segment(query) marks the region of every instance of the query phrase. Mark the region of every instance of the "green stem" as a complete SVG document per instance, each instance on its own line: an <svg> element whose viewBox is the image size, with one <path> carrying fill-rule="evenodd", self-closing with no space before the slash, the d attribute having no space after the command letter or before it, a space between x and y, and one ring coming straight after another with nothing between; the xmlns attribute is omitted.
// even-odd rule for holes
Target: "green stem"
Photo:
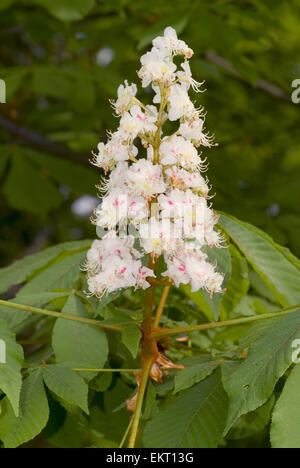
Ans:
<svg viewBox="0 0 300 468"><path fill-rule="evenodd" d="M76 372L125 372L130 373L141 372L141 369L125 369L121 368L117 369L102 369L82 368L73 368L72 370Z"/></svg>
<svg viewBox="0 0 300 468"><path fill-rule="evenodd" d="M157 328L159 325L160 321L164 308L171 286L167 285L168 286L165 286L163 293L161 297L159 305L157 309L156 314L153 325L153 328Z"/></svg>
<svg viewBox="0 0 300 468"><path fill-rule="evenodd" d="M142 409L144 398L150 371L153 363L152 357L150 357L144 364L141 377L141 380L138 393L137 406L132 420L131 431L129 441L128 448L134 448L136 440Z"/></svg>
<svg viewBox="0 0 300 468"><path fill-rule="evenodd" d="M152 330L152 315L155 296L155 286L151 286L151 288L146 291L144 316L142 326L143 337L142 342L142 351L141 355L142 369L141 378L138 390L137 403L135 411L132 420L132 424L130 430L129 443L128 448L134 448L136 441L142 409L147 384L152 366L158 353L156 341L151 338ZM159 164L159 154L161 131L163 125L162 120L163 112L166 105L165 94L163 87L160 84L161 100L157 121L157 129L154 138L153 148L154 150L154 164ZM155 262L150 259L150 263L149 265L155 272ZM156 202L155 198L151 203L151 205Z"/></svg>
<svg viewBox="0 0 300 468"><path fill-rule="evenodd" d="M0 300L0 306L3 306L18 310L20 310L51 317L54 318L59 318L63 319L96 326L100 328L108 330L112 330L122 332L125 326L120 325L116 325L104 324L100 321L88 318L60 312L57 312L21 304L14 303L9 301Z"/></svg>
<svg viewBox="0 0 300 468"><path fill-rule="evenodd" d="M152 314L156 288L153 286L145 291L145 304L144 317L142 325L143 338L142 341L142 352L141 356L142 368L141 379L139 384L136 409L132 418L132 422L128 448L134 448L135 446L144 398L151 368L156 358L157 350L156 341L149 338L152 331Z"/></svg>
<svg viewBox="0 0 300 468"><path fill-rule="evenodd" d="M119 448L122 448L125 443L126 440L130 430L132 423L132 419L130 419L130 421L126 430L123 437L121 442L120 443Z"/></svg>
<svg viewBox="0 0 300 468"><path fill-rule="evenodd" d="M170 329L163 329L152 332L152 337L159 339L160 337L183 333L188 333L195 330L205 330L244 324L271 318L274 318L284 316L300 308L300 305L288 308L282 311L263 314L255 316L235 319L224 321L207 323L198 325L186 326L181 327L177 327Z"/></svg>

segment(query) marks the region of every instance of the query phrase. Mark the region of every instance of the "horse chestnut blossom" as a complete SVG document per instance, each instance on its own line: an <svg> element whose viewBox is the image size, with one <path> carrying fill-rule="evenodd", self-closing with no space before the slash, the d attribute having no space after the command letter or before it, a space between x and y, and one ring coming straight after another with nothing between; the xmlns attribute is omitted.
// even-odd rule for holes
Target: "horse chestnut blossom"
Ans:
<svg viewBox="0 0 300 468"><path fill-rule="evenodd" d="M190 285L193 292L203 288L211 294L222 292L223 274L217 271L217 265L209 262L204 248L215 246L222 247L224 240L216 228L218 217L211 209L208 180L200 174L208 168L198 149L202 146L207 148L213 145L212 138L205 133L203 108L195 106L188 93L191 87L195 92L200 92L202 84L193 79L188 59L192 58L193 52L177 35L173 28L167 27L163 35L154 39L152 49L141 57L141 67L137 75L142 81L142 87L151 86L155 93L151 105L146 105L137 98L137 86L126 81L119 86L117 100L111 102L116 115L120 120L116 132L108 134L108 142L98 144L98 154L94 154L92 163L110 174L99 189L103 192L102 202L96 210L93 223L107 232L102 239L94 241L87 255L86 267L89 291L99 298L114 291L130 287L147 289L152 281L167 278L168 284ZM177 130L170 135L164 133L166 120L177 123ZM156 269L157 258L162 255L166 269L159 278ZM178 70L174 60L175 56L182 56L182 62ZM134 229L135 235L131 234L130 224ZM124 233L124 226L129 227Z"/></svg>
<svg viewBox="0 0 300 468"><path fill-rule="evenodd" d="M134 240L133 236L120 239L115 231L111 231L104 236L102 240L95 240L87 255L87 263L89 271L89 289L92 294L99 295L99 285L101 285L101 294L107 294L116 290L132 286L144 288L149 286L146 277L155 276L153 270L143 266L140 259L142 255L137 250L133 248Z"/></svg>

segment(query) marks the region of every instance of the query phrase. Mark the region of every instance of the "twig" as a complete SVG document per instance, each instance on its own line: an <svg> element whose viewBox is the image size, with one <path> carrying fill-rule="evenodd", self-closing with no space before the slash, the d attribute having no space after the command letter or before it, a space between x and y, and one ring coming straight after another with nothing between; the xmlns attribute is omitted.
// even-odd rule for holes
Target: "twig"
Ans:
<svg viewBox="0 0 300 468"><path fill-rule="evenodd" d="M300 308L300 303L299 305L292 307L286 309L282 311L263 314L256 316L235 319L224 321L207 323L198 325L186 326L181 327L177 327L170 329L165 329L157 330L152 333L152 337L159 339L160 337L183 333L188 333L197 330L205 330L225 327L245 324L266 319L279 317L287 315L292 312Z"/></svg>
<svg viewBox="0 0 300 468"><path fill-rule="evenodd" d="M19 25L8 29L5 29L0 32L0 37L7 36L9 36L19 34L23 34L24 32L24 27L23 25Z"/></svg>
<svg viewBox="0 0 300 468"><path fill-rule="evenodd" d="M142 408L144 399L145 391L148 383L149 375L153 362L152 355L145 362L143 367L141 376L141 380L138 393L137 406L134 414L132 420L131 431L129 441L128 448L134 448L136 440L138 429Z"/></svg>
<svg viewBox="0 0 300 468"><path fill-rule="evenodd" d="M103 372L119 372L134 373L141 372L141 369L122 369L124 368L114 369L116 368L110 369L103 368L101 369L83 368L73 368L72 370L76 372L98 372L96 373Z"/></svg>
<svg viewBox="0 0 300 468"><path fill-rule="evenodd" d="M208 60L217 65L228 71L241 80L249 84L249 82L236 70L231 62L212 51L207 51L205 56ZM290 96L284 91L276 85L267 81L263 79L259 79L254 85L256 87L261 89L271 95L278 98L288 101L290 101Z"/></svg>
<svg viewBox="0 0 300 468"><path fill-rule="evenodd" d="M170 290L170 286L166 285L165 287L162 295L157 309L155 319L153 325L154 328L157 328L160 322L161 316L163 312L166 301Z"/></svg>
<svg viewBox="0 0 300 468"><path fill-rule="evenodd" d="M27 305L19 304L10 301L0 300L0 306L3 306L18 310L22 310L36 314L40 314L54 318L59 318L67 320L81 323L96 326L100 328L110 330L114 330L120 332L122 332L125 327L121 325L102 324L102 322L97 320L65 313L52 311L38 308Z"/></svg>
<svg viewBox="0 0 300 468"><path fill-rule="evenodd" d="M137 436L139 424L145 392L151 369L152 366L155 361L157 353L157 342L151 338L152 328L152 315L156 286L150 286L152 287L146 290L145 299L145 303L144 318L142 324L142 330L143 334L141 359L142 365L142 370L140 383L138 388L138 392L136 408L133 416L128 448L134 448ZM155 267L150 260L149 266Z"/></svg>
<svg viewBox="0 0 300 468"><path fill-rule="evenodd" d="M132 423L132 418L131 418L127 428L122 439L120 443L119 448L122 448L125 442L130 430Z"/></svg>
<svg viewBox="0 0 300 468"><path fill-rule="evenodd" d="M71 161L86 165L89 165L89 160L86 155L82 155L71 150L64 145L55 142L42 135L37 132L24 127L19 126L14 122L0 115L0 126L15 136L20 138L22 144L31 146L33 147L37 147L47 152Z"/></svg>

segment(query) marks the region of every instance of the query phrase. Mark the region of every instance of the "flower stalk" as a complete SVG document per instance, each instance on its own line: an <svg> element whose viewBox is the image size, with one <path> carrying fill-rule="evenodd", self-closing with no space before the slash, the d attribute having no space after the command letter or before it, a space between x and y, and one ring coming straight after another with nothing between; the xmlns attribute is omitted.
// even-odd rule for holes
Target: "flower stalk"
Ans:
<svg viewBox="0 0 300 468"><path fill-rule="evenodd" d="M38 314L46 316L53 318L58 318L76 322L95 326L105 330L111 330L119 332L122 332L125 326L121 325L117 325L107 324L101 323L101 321L84 317L77 316L60 312L52 311L45 309L34 307L28 305L20 304L9 301L4 300L0 300L0 306L2 306L17 310L26 311L31 313Z"/></svg>
<svg viewBox="0 0 300 468"><path fill-rule="evenodd" d="M157 358L158 355L157 340L152 338L152 317L156 286L151 286L145 293L145 303L144 316L142 324L142 332L143 336L141 344L141 355L142 371L138 388L137 402L135 411L132 420L130 431L129 443L128 448L134 448L135 446L145 393L151 369ZM159 164L159 151L163 112L166 104L164 98L164 91L162 87L160 87L160 91L162 97L157 120L157 130L154 139L154 164ZM149 266L155 274L156 264L153 257L149 256ZM150 211L152 203L156 203L156 199L150 203Z"/></svg>
<svg viewBox="0 0 300 468"><path fill-rule="evenodd" d="M102 372L107 372L112 373L110 372L123 373L133 373L133 374L141 372L141 369L136 369L114 368L110 369L104 368L100 369L88 368L73 368L72 370L75 372L91 372L95 373L95 372L99 373Z"/></svg>
<svg viewBox="0 0 300 468"><path fill-rule="evenodd" d="M164 288L158 307L156 313L153 325L154 330L156 328L157 328L160 322L161 317L163 313L165 304L170 291L171 286L170 285L166 285Z"/></svg>
<svg viewBox="0 0 300 468"><path fill-rule="evenodd" d="M300 304L280 311L263 314L247 317L243 317L235 319L224 321L206 323L197 325L193 325L180 327L176 327L169 329L163 328L153 331L152 336L153 338L158 340L164 337L184 333L189 333L196 330L201 331L218 328L222 328L226 327L242 325L255 322L274 318L278 317L279 318L287 315L290 313L295 311L300 308Z"/></svg>

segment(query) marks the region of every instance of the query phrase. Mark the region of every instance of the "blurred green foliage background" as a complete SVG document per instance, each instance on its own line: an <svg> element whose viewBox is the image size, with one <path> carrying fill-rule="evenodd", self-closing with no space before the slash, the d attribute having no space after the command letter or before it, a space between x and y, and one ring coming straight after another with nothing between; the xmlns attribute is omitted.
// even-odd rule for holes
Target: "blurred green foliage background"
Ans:
<svg viewBox="0 0 300 468"><path fill-rule="evenodd" d="M300 142L299 121L300 105L291 103L292 81L300 76L300 5L298 0L167 0L161 1L129 0L0 0L0 78L5 80L7 88L7 103L0 106L1 241L0 254L3 265L25 254L34 252L45 246L68 240L96 236L94 228L89 222L89 215L97 202L95 184L99 183L100 172L89 164L90 153L106 135L106 129L116 129L117 122L107 100L115 97L118 85L125 79L138 83L139 56L149 47L153 38L169 25L175 27L178 33L195 51L191 64L196 80L206 80L207 93L197 95L197 101L207 109L206 128L214 134L219 146L204 153L210 163L208 175L215 191L214 206L264 229L280 243L289 246L295 254L300 255L299 233L300 229ZM145 100L152 98L148 91L140 89L140 97Z"/></svg>

